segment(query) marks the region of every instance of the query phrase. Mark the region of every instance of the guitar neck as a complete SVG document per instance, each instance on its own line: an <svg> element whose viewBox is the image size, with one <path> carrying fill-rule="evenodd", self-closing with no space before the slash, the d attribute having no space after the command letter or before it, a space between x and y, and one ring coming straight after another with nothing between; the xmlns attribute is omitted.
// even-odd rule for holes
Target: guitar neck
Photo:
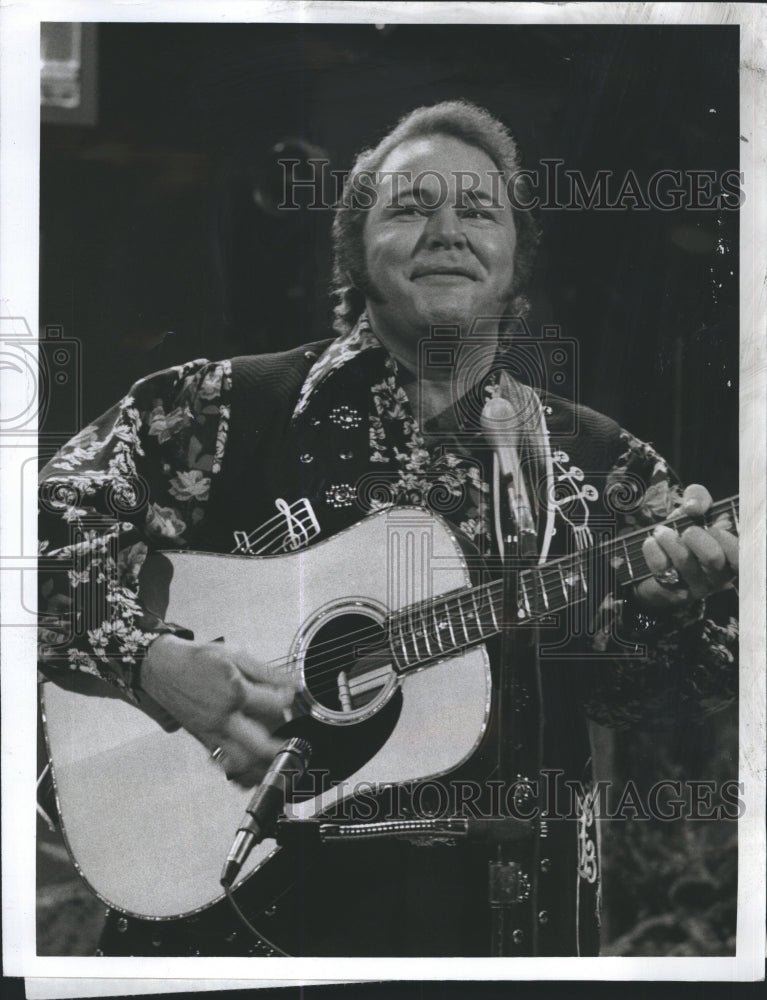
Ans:
<svg viewBox="0 0 767 1000"><path fill-rule="evenodd" d="M488 640L500 631L503 614L503 581L495 580L490 583L456 592L410 606L390 616L387 622L389 642L398 670L403 671L415 668L426 662ZM582 601L587 597L589 586L589 565L596 563L609 567L617 585L622 586L638 582L652 575L642 553L642 544L658 525L652 525L583 551L520 572L517 617L520 622L538 620ZM739 497L731 497L712 506L707 516L707 522L727 518L729 530L738 534ZM664 523L679 533L695 522L691 517L680 517Z"/></svg>

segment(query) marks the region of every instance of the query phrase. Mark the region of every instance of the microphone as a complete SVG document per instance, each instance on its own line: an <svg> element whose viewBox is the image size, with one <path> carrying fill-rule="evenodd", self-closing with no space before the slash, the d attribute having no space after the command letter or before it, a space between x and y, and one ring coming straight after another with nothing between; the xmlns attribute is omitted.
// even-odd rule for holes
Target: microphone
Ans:
<svg viewBox="0 0 767 1000"><path fill-rule="evenodd" d="M509 508L518 536L520 554L524 556L535 555L537 534L517 449L518 429L514 408L508 400L495 396L487 401L483 408L480 420L484 434L495 452L498 462L502 486L506 489Z"/></svg>
<svg viewBox="0 0 767 1000"><path fill-rule="evenodd" d="M225 888L229 888L239 873L252 848L265 839L284 807L290 784L305 773L313 750L309 742L300 738L292 738L283 744L275 756L262 782L254 793L232 844L221 874L220 881Z"/></svg>

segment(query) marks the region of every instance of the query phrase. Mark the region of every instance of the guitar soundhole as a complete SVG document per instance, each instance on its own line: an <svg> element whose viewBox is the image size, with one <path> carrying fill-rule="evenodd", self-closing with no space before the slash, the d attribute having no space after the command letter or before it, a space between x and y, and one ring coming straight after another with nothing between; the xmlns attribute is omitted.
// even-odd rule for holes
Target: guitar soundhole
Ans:
<svg viewBox="0 0 767 1000"><path fill-rule="evenodd" d="M385 631L373 617L361 613L347 613L333 618L321 626L312 636L307 648L304 661L304 682L309 695L320 705L331 712L352 715L362 711L392 685L394 674Z"/></svg>

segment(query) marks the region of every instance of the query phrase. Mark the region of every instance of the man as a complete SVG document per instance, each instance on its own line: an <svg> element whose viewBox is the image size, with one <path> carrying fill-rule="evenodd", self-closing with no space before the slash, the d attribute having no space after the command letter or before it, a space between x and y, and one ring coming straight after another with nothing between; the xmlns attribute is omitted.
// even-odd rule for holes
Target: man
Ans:
<svg viewBox="0 0 767 1000"><path fill-rule="evenodd" d="M234 533L246 538L273 515L275 502L309 498L322 538L338 533L382 503L434 507L497 569L505 538L499 490L492 490L494 454L481 415L485 399L509 402L516 447L544 559L582 550L594 542L596 521L608 515L616 532L639 528L678 514L700 518L711 499L700 486L680 492L660 455L599 414L524 386L504 368L503 342L525 305L520 293L531 266L538 235L532 218L520 209L518 152L508 131L485 111L460 101L412 111L376 148L361 154L351 172L334 226L338 337L286 354L213 363L195 362L150 377L60 452L42 475L47 508L42 535L47 556L72 558L66 532L86 519L91 527L74 573L42 580L52 613L42 653L43 669L53 676L67 667L99 675L139 702L146 696L205 745L232 780L248 788L260 780L283 740L274 735L297 698L293 684L275 685L267 668L251 651L187 632L184 622L166 623L137 600L138 572L148 549L180 547L230 553ZM557 653L527 665L529 706L514 705L514 722L527 737L513 752L526 773L511 776L532 789L540 766L588 787L592 762L580 706L598 721L615 725L696 713L733 699L735 626L720 627L705 617L703 598L730 585L737 571L737 541L725 522L709 527L695 523L680 534L661 525L641 547L652 576L632 587L612 588L589 577L598 622L579 672L556 670ZM270 918L269 928L303 928L291 947L307 954L487 954L491 945L487 845L421 848L400 841L327 853ZM522 891L503 950L510 954L595 954L598 948L598 862L587 802L569 822L540 824L517 859L535 893L534 913ZM254 942L236 934L220 907L196 921L158 926L114 915L102 947L114 953L248 953ZM53 642L58 619L87 588L114 608L114 619L82 629L66 650ZM495 775L485 747L499 736L492 725L467 773L487 782ZM607 664L605 656L616 642L624 649L641 642L649 652ZM450 364L422 348L431 342L455 347ZM435 718L422 739L436 740L449 720Z"/></svg>

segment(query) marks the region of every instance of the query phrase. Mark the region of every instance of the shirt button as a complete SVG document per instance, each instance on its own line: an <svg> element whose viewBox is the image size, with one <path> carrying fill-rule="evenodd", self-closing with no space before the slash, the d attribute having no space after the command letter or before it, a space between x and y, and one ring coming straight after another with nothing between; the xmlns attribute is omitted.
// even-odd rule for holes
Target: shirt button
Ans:
<svg viewBox="0 0 767 1000"><path fill-rule="evenodd" d="M346 450L339 453L339 457L344 461L350 461L353 457L353 452L350 450Z"/></svg>
<svg viewBox="0 0 767 1000"><path fill-rule="evenodd" d="M123 917L119 917L117 923L117 931L120 933L125 933L128 929L128 920Z"/></svg>
<svg viewBox="0 0 767 1000"><path fill-rule="evenodd" d="M541 873L546 874L550 871L551 867L551 862L549 858L542 858L540 864Z"/></svg>
<svg viewBox="0 0 767 1000"><path fill-rule="evenodd" d="M548 924L549 918L549 913L545 910L541 910L538 915L538 920L539 924L544 925Z"/></svg>
<svg viewBox="0 0 767 1000"><path fill-rule="evenodd" d="M515 944L519 945L523 943L524 939L524 932L520 929L515 929L512 934L512 939Z"/></svg>
<svg viewBox="0 0 767 1000"><path fill-rule="evenodd" d="M299 461L303 464L307 464L311 463L314 459L313 455L309 453L304 453L300 455Z"/></svg>
<svg viewBox="0 0 767 1000"><path fill-rule="evenodd" d="M308 360L316 360L317 355L314 351L308 350L304 352L304 357Z"/></svg>
<svg viewBox="0 0 767 1000"><path fill-rule="evenodd" d="M318 417L313 417L310 421L310 425L313 427L317 427L321 425L321 419Z"/></svg>

